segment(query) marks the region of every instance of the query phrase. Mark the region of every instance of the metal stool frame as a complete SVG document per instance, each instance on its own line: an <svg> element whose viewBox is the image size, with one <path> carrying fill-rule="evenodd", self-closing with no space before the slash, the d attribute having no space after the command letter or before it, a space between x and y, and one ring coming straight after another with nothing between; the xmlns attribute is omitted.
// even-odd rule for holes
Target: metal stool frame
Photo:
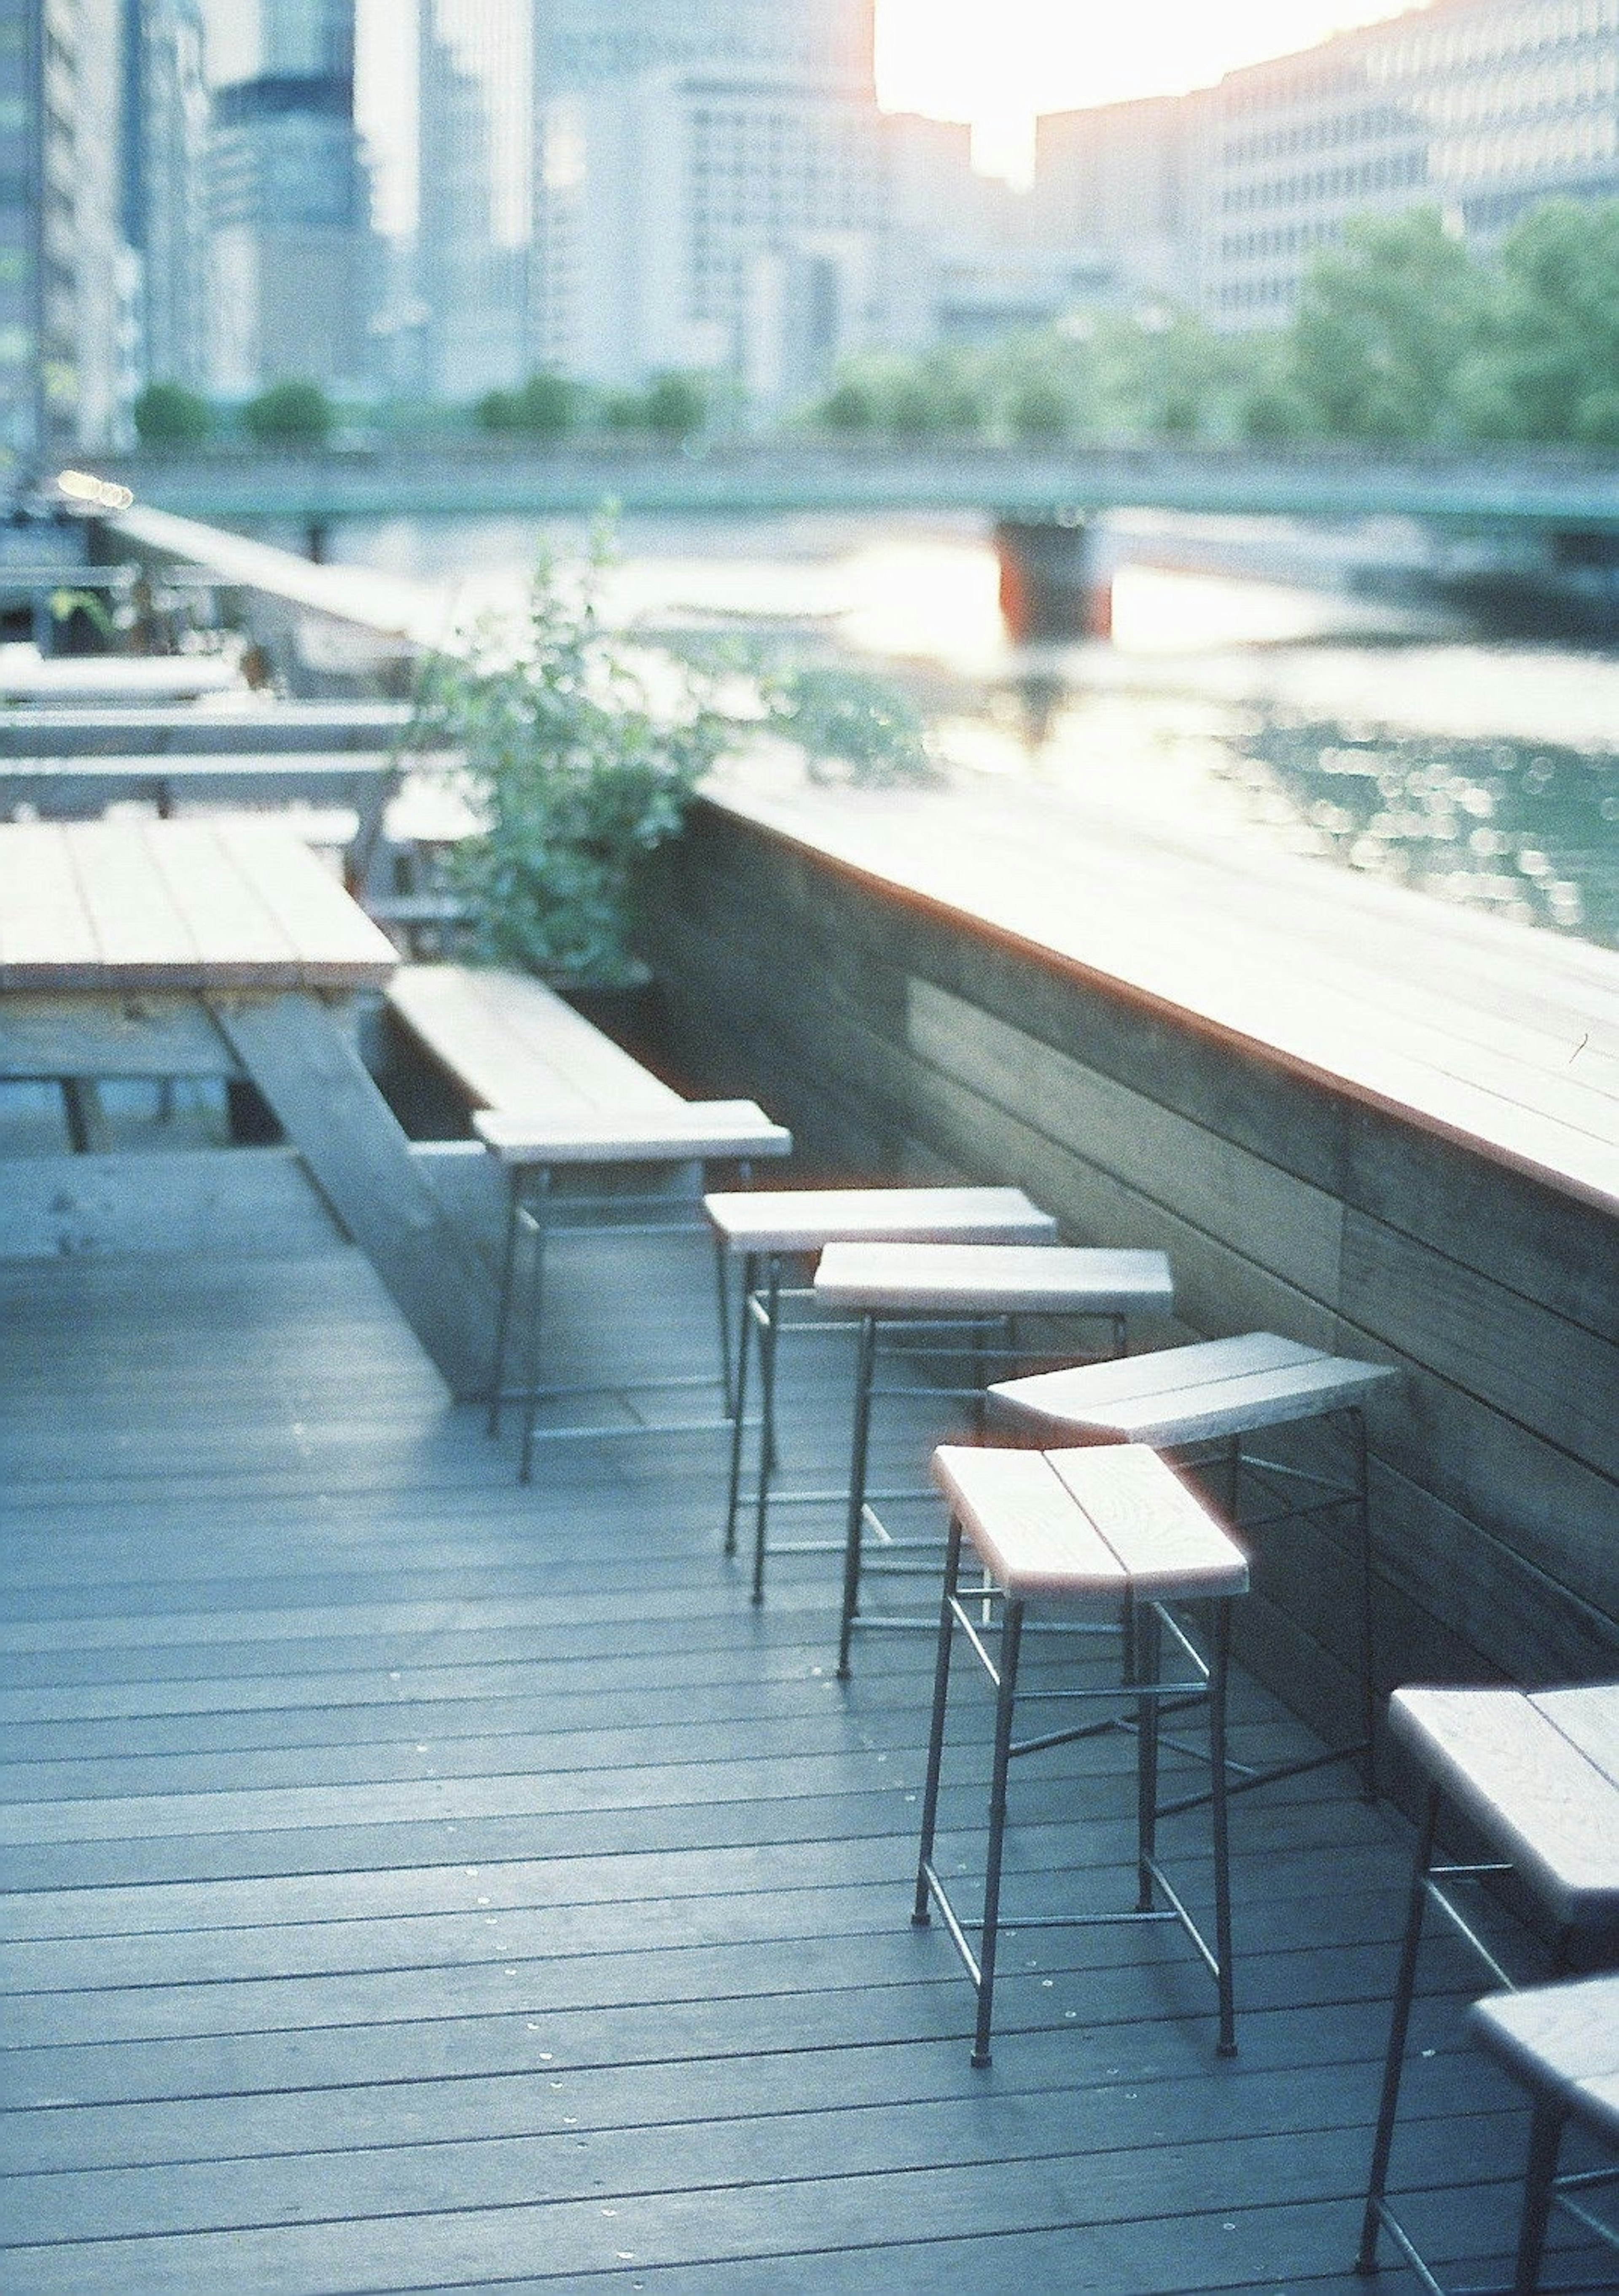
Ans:
<svg viewBox="0 0 1619 2296"><path fill-rule="evenodd" d="M1498 1986L1509 1992L1519 1989L1445 1886L1457 1881L1501 1876L1517 1871L1510 1859L1488 1859L1442 1865L1434 1862L1437 1828L1445 1799L1443 1787L1435 1783L1427 1789L1419 1826L1394 1996L1361 2239L1354 2266L1357 2274L1369 2277L1378 2270L1377 2249L1379 2234L1385 2232L1429 2296L1507 2296L1507 2291L1444 2290L1421 2256L1386 2194L1426 1910L1431 1903L1470 1948ZM1555 1930L1549 1974L1554 1980L1566 1973L1574 1931L1566 1924Z"/></svg>
<svg viewBox="0 0 1619 2296"><path fill-rule="evenodd" d="M672 1218L555 1218L554 1166L541 1162L511 1164L486 1431L498 1438L503 1404L512 1403L521 1409L521 1432L518 1480L529 1483L536 1444L653 1433L732 1431L741 1408L732 1361L731 1304L723 1248L714 1240L715 1291L719 1364L717 1374L680 1374L643 1383L653 1392L717 1388L723 1399L720 1416L690 1421L640 1421L623 1426L583 1423L541 1429L538 1413L546 1401L609 1392L604 1384L545 1387L540 1381L540 1354L547 1248L553 1235L588 1232L650 1237L711 1232L700 1207L716 1165L735 1174L741 1186L752 1184L752 1159L686 1159L699 1165L699 1182L693 1197L694 1216ZM669 1196L601 1192L571 1196L566 1201L586 1213L658 1211L669 1205ZM505 1385L513 1325L520 1321L524 1332L521 1380L514 1388ZM526 1277L519 1278L519 1237L529 1239Z"/></svg>
<svg viewBox="0 0 1619 2296"><path fill-rule="evenodd" d="M998 1651L993 1654L960 1592L962 1521L953 1508L946 1548L923 1813L912 1924L928 1928L936 1906L977 1994L977 2011L971 2062L976 2069L990 2065L996 1955L1001 1934L1021 1928L1071 1928L1110 1923L1179 1923L1213 1976L1217 1987L1220 2055L1236 2054L1226 1790L1226 1728L1231 1595L1207 1597L1212 1617L1211 1654L1206 1660L1163 1603L1127 1597L1124 1607L1125 1682L1026 1693L1040 1701L1133 1700L1137 1741L1137 1906L1122 1911L1053 1916L1028 1922L1002 1922L1000 1904L1009 1770L1014 1759L1089 1737L1094 1725L1054 1730L1017 1742L1012 1732L1027 1600L988 1588L971 1594L975 1604L992 1598L1002 1605ZM960 1917L933 1863L953 1648L959 1628L996 1692L996 1711L982 1921L972 1924ZM1209 1710L1216 1937L1212 1948L1165 1874L1157 1849L1157 1823L1171 1810L1157 1801L1158 1718L1165 1706L1206 1698ZM1166 1630L1188 1662L1191 1678L1173 1682L1162 1679L1162 1634ZM977 1955L968 1933L980 1931Z"/></svg>
<svg viewBox="0 0 1619 2296"><path fill-rule="evenodd" d="M983 1438L989 1378L997 1362L1026 1364L1017 1344L1017 1317L1007 1312L974 1318L879 1308L860 1316L844 1538L821 1550L843 1554L844 1566L837 1677L849 1680L852 1641L854 1629L934 1631L934 1616L860 1615L860 1590L864 1577L934 1576L940 1554L936 1536L896 1537L887 1529L873 1503L931 1496L930 1486L871 1493L867 1478L872 1402L879 1398L914 1394L914 1390L878 1385L875 1372L887 1330L904 1336L887 1341L891 1355L969 1359L975 1367L971 1383L966 1386L935 1385L928 1390L941 1399L971 1403L975 1435ZM1040 1311L1044 1318L1106 1323L1112 1341L1106 1359L1116 1359L1128 1353L1128 1316L1123 1312L1076 1309ZM975 1335L977 1343L968 1347L928 1344L934 1337L950 1341L964 1331ZM882 1560L873 1562L867 1550L868 1537L876 1542ZM763 1546L756 1554L756 1579L762 1580ZM912 1554L928 1558L916 1563L895 1559ZM998 1341L983 1336L998 1330Z"/></svg>
<svg viewBox="0 0 1619 2296"><path fill-rule="evenodd" d="M1541 2277L1546 2238L1553 2211L1560 2211L1599 2243L1619 2255L1619 2225L1583 2206L1580 2195L1619 2184L1619 2161L1592 2169L1558 2173L1563 2134L1572 2118L1612 2152L1619 2137L1611 2100L1611 2075L1600 2057L1591 2057L1582 2074L1537 2053L1533 2038L1519 2031L1498 1996L1476 2004L1471 2016L1476 2037L1515 2080L1531 2090L1533 2103L1513 2283L1501 2296L1555 2296ZM1615 1980L1609 1977L1525 1995L1522 2005L1532 2013L1549 2007L1558 2018L1592 2014L1591 1991L1602 1997L1594 2014L1611 2013ZM1594 2296L1607 2283L1558 2283L1563 2296Z"/></svg>

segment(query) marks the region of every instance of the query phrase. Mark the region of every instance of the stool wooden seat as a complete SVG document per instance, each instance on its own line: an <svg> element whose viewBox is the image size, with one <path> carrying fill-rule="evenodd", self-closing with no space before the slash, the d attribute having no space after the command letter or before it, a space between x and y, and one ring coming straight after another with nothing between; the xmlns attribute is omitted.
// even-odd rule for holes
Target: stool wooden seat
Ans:
<svg viewBox="0 0 1619 2296"><path fill-rule="evenodd" d="M1225 1778L1225 1726L1231 1601L1248 1586L1246 1556L1162 1459L1141 1447L1046 1453L944 1446L934 1455L934 1475L951 1508L913 1920L925 1927L936 1906L978 1996L973 2064L989 2063L1009 1765L1013 1759L1090 1736L1091 1723L1013 1741L1020 1652L1027 1611L1105 1605L1124 1618L1129 1661L1126 1683L1030 1693L1031 1696L1134 1706L1137 1751L1137 1905L1131 1910L1066 1915L1038 1926L1070 1926L1104 1920L1179 1921L1217 1980L1220 2053L1235 2051ZM952 1653L958 1629L995 1687L997 1703L980 1941L976 1954L934 1862ZM1164 1876L1157 1849L1158 1714L1162 1703L1206 1696L1209 1711L1216 1934L1211 1948ZM1206 1662L1165 1606L1174 1601L1207 1601L1214 1613L1210 1656ZM993 1585L963 1599L959 1578L965 1539ZM1160 1653L1165 1624L1188 1663L1191 1678L1165 1679ZM999 1638L993 1655L980 1614L986 1598L1000 1603Z"/></svg>
<svg viewBox="0 0 1619 2296"><path fill-rule="evenodd" d="M1389 1736L1410 1754L1427 1782L1398 1973L1357 2270L1375 2271L1378 2234L1386 2230L1419 2272L1427 2270L1386 2195L1425 1909L1431 1900L1445 1913L1498 1984L1512 1990L1514 1982L1454 1902L1450 1885L1467 1878L1515 1872L1551 1933L1553 1972L1562 1974L1578 1949L1611 1960L1619 1943L1619 1685L1596 1685L1530 1693L1510 1688L1405 1688L1396 1692L1389 1707ZM1491 1855L1469 1863L1435 1865L1435 1848L1441 1812L1448 1802L1483 1838Z"/></svg>
<svg viewBox="0 0 1619 2296"><path fill-rule="evenodd" d="M812 1259L834 1242L885 1239L941 1242L1052 1244L1057 1224L1019 1189L996 1186L884 1187L768 1190L712 1193L704 1201L720 1255L740 1264L740 1299L734 1382L739 1408L732 1427L723 1551L734 1556L744 1461L742 1406L748 1391L750 1351L756 1342L761 1394L759 1443L755 1497L754 1600L761 1600L769 1513L776 1470L776 1403L779 1341L784 1331L832 1332L849 1328L846 1323L822 1318L795 1322L784 1318L784 1305L813 1301L807 1287L783 1285L783 1271L790 1261ZM822 1503L842 1494L817 1491L784 1495L793 1504Z"/></svg>
<svg viewBox="0 0 1619 2296"><path fill-rule="evenodd" d="M868 1503L867 1473L871 1409L879 1348L894 1327L945 1336L966 1325L977 1375L971 1388L940 1388L938 1393L981 1400L986 1350L978 1330L987 1321L1010 1325L1017 1316L1034 1313L1108 1323L1115 1355L1124 1349L1131 1314L1168 1314L1174 1292L1169 1263L1162 1251L995 1243L889 1242L830 1242L822 1253L813 1285L817 1302L858 1316L859 1323L844 1552L844 1579L838 1671L848 1677L852 1635L860 1618L860 1586L868 1563L867 1535L879 1543L886 1572L916 1568L893 1559L909 1553L926 1553L928 1570L937 1566L938 1546L935 1538L904 1540L893 1538ZM881 1617L863 1623L883 1626L932 1626L932 1620Z"/></svg>
<svg viewBox="0 0 1619 2296"><path fill-rule="evenodd" d="M518 1238L526 1227L532 1239L525 1315L527 1365L517 1396L523 1412L519 1480L530 1479L538 1411L544 1398L567 1390L542 1389L538 1370L545 1249L552 1221L552 1175L560 1168L700 1164L706 1180L716 1162L748 1169L756 1158L778 1158L791 1153L792 1136L751 1101L686 1103L671 1095L639 1104L527 1108L520 1105L478 1109L473 1115L474 1128L508 1177L508 1212L490 1397L489 1430L497 1433L516 1303ZM716 1257L721 1378L728 1426L735 1408L728 1332L728 1294L723 1262ZM547 1428L545 1440L597 1432L594 1428ZM666 1219L643 1233L668 1232Z"/></svg>
<svg viewBox="0 0 1619 2296"><path fill-rule="evenodd" d="M1558 2159L1566 2125L1572 2120L1614 2151L1619 2152L1619 1974L1489 1997L1475 2006L1469 2021L1477 2041L1531 2094L1533 2112L1512 2296L1538 2296L1546 2234L1553 2207L1560 2207L1607 2247L1619 2251L1619 2231L1583 2206L1576 2195L1619 2178L1619 2167L1559 2178Z"/></svg>
<svg viewBox="0 0 1619 2296"><path fill-rule="evenodd" d="M1245 1534L1340 1506L1353 1512L1358 1583L1356 1652L1360 1715L1359 1738L1321 1755L1250 1775L1240 1782L1243 1791L1337 1760L1360 1759L1367 1796L1374 1792L1373 1745L1376 1713L1376 1679L1371 1618L1371 1558L1364 1400L1371 1391L1397 1375L1392 1367L1340 1356L1263 1332L993 1383L992 1401L1051 1439L1141 1442L1161 1450L1223 1457L1231 1518ZM1347 1486L1337 1487L1293 1465L1253 1457L1243 1449L1247 1438L1268 1429L1340 1414L1348 1420L1353 1446L1353 1474ZM1281 1506L1266 1517L1239 1515L1239 1483L1245 1464L1315 1494L1307 1505Z"/></svg>

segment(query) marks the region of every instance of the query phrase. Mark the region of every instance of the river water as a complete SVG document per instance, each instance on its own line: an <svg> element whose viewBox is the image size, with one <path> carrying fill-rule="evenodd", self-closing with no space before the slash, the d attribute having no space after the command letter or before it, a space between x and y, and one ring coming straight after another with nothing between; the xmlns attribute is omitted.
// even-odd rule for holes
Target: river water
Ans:
<svg viewBox="0 0 1619 2296"><path fill-rule="evenodd" d="M1017 777L1123 808L1198 841L1261 840L1533 925L1619 948L1619 652L1541 641L1499 642L1438 607L1255 574L1206 570L1209 556L1263 566L1266 548L1251 529L1219 534L1186 521L1113 521L1112 639L1033 652L1010 647L999 620L996 564L986 521L816 516L718 521L626 520L619 528L611 610L642 627L738 631L786 652L840 654L896 675L924 705L938 758L953 775ZM329 556L439 586L459 615L516 600L541 545L566 557L585 545L578 523L473 519L354 522L332 529ZM1329 568L1356 537L1280 537L1271 564L1296 570L1302 550Z"/></svg>

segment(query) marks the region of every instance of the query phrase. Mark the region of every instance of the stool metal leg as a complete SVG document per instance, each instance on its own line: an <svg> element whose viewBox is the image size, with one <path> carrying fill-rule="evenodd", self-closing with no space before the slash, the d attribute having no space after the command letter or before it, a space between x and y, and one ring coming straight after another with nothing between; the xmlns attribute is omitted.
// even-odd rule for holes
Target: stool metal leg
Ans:
<svg viewBox="0 0 1619 2296"><path fill-rule="evenodd" d="M756 1276L756 1258L749 1252L743 1257L739 1318L724 1546L725 1557L734 1557L737 1551L737 1520L741 1480L745 1414L748 1366L754 1324L752 1302Z"/></svg>
<svg viewBox="0 0 1619 2296"><path fill-rule="evenodd" d="M1372 1567L1370 1505L1369 1448L1364 1412L1357 1406L1348 1413L1355 1445L1357 1507L1356 1521L1359 1584L1358 1654L1361 1699L1361 1733L1364 1748L1362 1758L1362 1797L1370 1803L1378 1799L1375 1759L1376 1702L1372 1603Z"/></svg>
<svg viewBox="0 0 1619 2296"><path fill-rule="evenodd" d="M1141 1691L1136 1703L1138 1827L1138 1911L1149 1912L1154 1906L1153 1862L1156 1855L1156 1826L1157 1809L1160 1700L1150 1691L1162 1678L1162 1627L1157 1605L1149 1601L1137 1605L1132 1594L1128 1602L1134 1617L1126 1636L1127 1681Z"/></svg>
<svg viewBox="0 0 1619 2296"><path fill-rule="evenodd" d="M763 1603L770 1484L775 1464L775 1404L781 1265L779 1254L770 1256L765 1293L765 1307L759 1341L761 1396L760 1442L756 1503L752 1601L756 1605Z"/></svg>
<svg viewBox="0 0 1619 2296"><path fill-rule="evenodd" d="M551 1174L548 1168L537 1173L535 1190L531 1267L526 1312L526 1338L522 1434L518 1481L525 1485L531 1481L535 1432L540 1397L541 1325L544 1306L544 1263L550 1209Z"/></svg>
<svg viewBox="0 0 1619 2296"><path fill-rule="evenodd" d="M509 1173L508 1204L493 1357L487 1430L491 1438L498 1437L510 1331L522 1185L519 1168L514 1166Z"/></svg>
<svg viewBox="0 0 1619 2296"><path fill-rule="evenodd" d="M872 1386L876 1355L877 1321L869 1312L863 1316L858 1345L853 1418L838 1677L846 1681L850 1673L850 1648L854 1621L858 1610Z"/></svg>
<svg viewBox="0 0 1619 2296"><path fill-rule="evenodd" d="M979 1959L977 2016L971 2064L979 2069L989 2066L1002 1853L1016 1685L1024 1612L1023 1600L1009 1595L1003 1605L994 1749L991 1784L983 1925Z"/></svg>
<svg viewBox="0 0 1619 2296"><path fill-rule="evenodd" d="M1439 1789L1429 1788L1418 1841L1406 1925L1391 2016L1391 2024L1361 2241L1354 2268L1359 2275L1370 2276L1378 2269L1377 2244L1381 2226L1420 1941L1441 1800Z"/></svg>
<svg viewBox="0 0 1619 2296"><path fill-rule="evenodd" d="M957 1595L962 1538L961 1521L953 1512L949 1528L942 1600L915 1898L912 1914L913 1925L923 1928L930 1924L929 1878L934 1851L954 1624L953 1608Z"/></svg>
<svg viewBox="0 0 1619 2296"><path fill-rule="evenodd" d="M1537 2296L1540 2286L1541 2259L1552 2203L1560 2145L1566 2116L1555 2102L1548 2100L1537 2103L1533 2120L1512 2296Z"/></svg>
<svg viewBox="0 0 1619 2296"><path fill-rule="evenodd" d="M1214 1603L1213 1640L1208 1685L1212 1799L1211 1810L1214 1867L1217 1979L1219 2005L1218 2054L1228 2057L1237 2054L1234 2020L1234 1972L1231 1906L1227 1734L1228 1690L1232 1616L1231 1599L1225 1597Z"/></svg>

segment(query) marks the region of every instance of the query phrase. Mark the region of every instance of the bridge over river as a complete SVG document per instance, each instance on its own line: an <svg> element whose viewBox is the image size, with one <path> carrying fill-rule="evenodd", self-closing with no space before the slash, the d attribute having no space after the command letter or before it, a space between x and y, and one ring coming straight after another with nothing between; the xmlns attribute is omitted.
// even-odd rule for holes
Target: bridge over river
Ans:
<svg viewBox="0 0 1619 2296"><path fill-rule="evenodd" d="M141 503L200 520L323 521L392 516L588 513L609 498L628 513L979 511L1017 523L1079 526L1092 512L1123 508L1338 520L1394 515L1496 534L1619 536L1619 459L1506 452L1379 454L1333 447L1276 451L1161 445L1067 445L1039 448L947 443L915 451L773 440L697 442L684 448L577 443L545 451L488 445L331 450L312 455L230 453L123 457L105 473L131 486Z"/></svg>

